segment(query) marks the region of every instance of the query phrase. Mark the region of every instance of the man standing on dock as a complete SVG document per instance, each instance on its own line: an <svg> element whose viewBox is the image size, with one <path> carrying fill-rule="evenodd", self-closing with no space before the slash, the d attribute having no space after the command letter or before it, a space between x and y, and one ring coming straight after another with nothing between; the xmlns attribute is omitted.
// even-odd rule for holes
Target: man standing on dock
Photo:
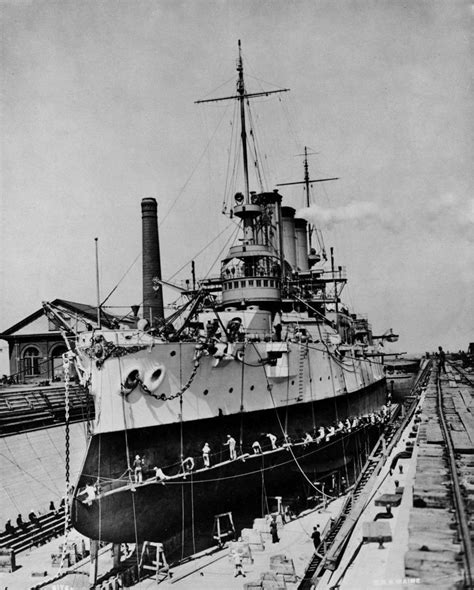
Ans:
<svg viewBox="0 0 474 590"><path fill-rule="evenodd" d="M446 359L444 350L440 345L438 348L439 352L438 356L439 362L438 367L439 365L439 373L444 372L442 373L446 373L445 362Z"/></svg>
<svg viewBox="0 0 474 590"><path fill-rule="evenodd" d="M313 532L311 536L315 550L316 552L321 542L321 535L319 529L319 525L313 527Z"/></svg>
<svg viewBox="0 0 474 590"><path fill-rule="evenodd" d="M234 559L235 573L234 577L241 575L244 577L246 577L245 573L243 572L242 565L242 559L238 551L235 551L234 555Z"/></svg>

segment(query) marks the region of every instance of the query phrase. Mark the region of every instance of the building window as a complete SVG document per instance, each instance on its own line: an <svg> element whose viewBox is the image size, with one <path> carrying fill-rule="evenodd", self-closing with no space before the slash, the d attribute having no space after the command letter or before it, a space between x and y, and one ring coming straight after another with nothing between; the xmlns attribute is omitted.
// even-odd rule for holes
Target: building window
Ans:
<svg viewBox="0 0 474 590"><path fill-rule="evenodd" d="M51 372L50 377L53 381L59 381L63 378L64 374L63 361L62 355L68 351L65 345L59 344L52 349L50 353L51 366L50 368Z"/></svg>
<svg viewBox="0 0 474 590"><path fill-rule="evenodd" d="M26 376L32 376L40 374L39 355L39 351L36 347L30 346L23 351L23 369Z"/></svg>

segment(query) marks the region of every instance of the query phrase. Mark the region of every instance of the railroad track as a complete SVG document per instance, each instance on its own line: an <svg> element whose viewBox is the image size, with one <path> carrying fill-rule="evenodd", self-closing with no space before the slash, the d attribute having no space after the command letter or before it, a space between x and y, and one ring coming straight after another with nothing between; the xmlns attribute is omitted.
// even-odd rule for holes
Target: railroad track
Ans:
<svg viewBox="0 0 474 590"><path fill-rule="evenodd" d="M474 478L474 463L471 458L472 450L465 449L468 453L463 453L463 444L459 438L453 439L454 433L461 432L464 426L468 438L474 436L473 421L467 410L467 421L463 421L462 412L454 403L445 381L438 373L436 382L438 403L437 407L439 420L445 443L447 461L452 483L452 496L461 547L465 578L465 588L474 589L474 566L472 544L472 540L474 536L474 520L473 515L469 513L468 504L472 505L474 501L474 492L469 490L466 484L469 480ZM466 376L464 372L453 363L448 363L449 368L454 370L468 386L471 390L470 395L474 395L474 382Z"/></svg>
<svg viewBox="0 0 474 590"><path fill-rule="evenodd" d="M326 557L340 534L343 527L372 479L376 476L385 456L389 453L398 441L406 426L414 413L419 395L429 379L431 365L429 361L419 373L411 392L403 404L403 408L386 427L354 485L353 489L343 506L340 514L324 538L319 550L312 558L299 585L297 590L311 590L317 583L317 578L324 572ZM342 546L349 540L351 529L340 542Z"/></svg>

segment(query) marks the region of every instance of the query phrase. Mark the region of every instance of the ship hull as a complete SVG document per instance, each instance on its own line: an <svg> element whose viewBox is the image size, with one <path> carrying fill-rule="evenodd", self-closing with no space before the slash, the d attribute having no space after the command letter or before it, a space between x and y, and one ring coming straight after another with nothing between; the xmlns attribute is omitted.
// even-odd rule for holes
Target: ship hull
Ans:
<svg viewBox="0 0 474 590"><path fill-rule="evenodd" d="M310 481L344 464L346 469L367 439L374 436L374 427L338 435L327 443L293 444L291 448L269 452L267 433L274 433L282 444L285 430L294 442L301 441L305 432L313 432L318 426L351 416L361 416L381 408L386 398L385 379L352 393L317 402L296 404L282 408L243 413L181 423L97 434L91 440L77 490L98 479L102 482L100 499L89 505L75 497L72 513L74 527L88 537L116 543L150 541L166 542L183 530L206 523L209 530L214 515L229 511L240 513L244 505L246 512L254 517L261 514L262 496L299 494ZM131 486L127 466L135 453L145 457L144 484ZM228 433L237 440L237 451L248 458L228 461L228 448L223 445ZM204 442L208 442L212 451L210 469L205 470L200 452ZM195 471L176 477L182 469L181 457L193 457ZM157 481L151 477L155 466L160 467L171 480ZM263 455L253 456L251 446L256 439L260 442L264 451Z"/></svg>

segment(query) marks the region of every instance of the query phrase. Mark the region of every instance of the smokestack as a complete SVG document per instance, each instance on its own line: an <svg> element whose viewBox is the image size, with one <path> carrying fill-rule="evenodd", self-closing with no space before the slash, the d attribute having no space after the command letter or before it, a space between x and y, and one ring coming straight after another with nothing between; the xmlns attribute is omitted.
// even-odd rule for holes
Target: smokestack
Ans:
<svg viewBox="0 0 474 590"><path fill-rule="evenodd" d="M157 215L157 203L155 198L144 198L141 203L142 215L142 233L143 287L143 317L153 325L155 319L159 320L164 318L164 308L161 284L158 290L155 290L153 284L153 278L157 277L161 280L161 265L159 243Z"/></svg>
<svg viewBox="0 0 474 590"><path fill-rule="evenodd" d="M294 219L295 226L296 248L296 260L299 270L304 272L308 270L308 255L307 232L307 224L306 220L299 218Z"/></svg>
<svg viewBox="0 0 474 590"><path fill-rule="evenodd" d="M292 270L296 270L296 246L295 225L294 221L295 209L291 207L285 206L281 208L283 227L283 243L285 259L291 266Z"/></svg>

